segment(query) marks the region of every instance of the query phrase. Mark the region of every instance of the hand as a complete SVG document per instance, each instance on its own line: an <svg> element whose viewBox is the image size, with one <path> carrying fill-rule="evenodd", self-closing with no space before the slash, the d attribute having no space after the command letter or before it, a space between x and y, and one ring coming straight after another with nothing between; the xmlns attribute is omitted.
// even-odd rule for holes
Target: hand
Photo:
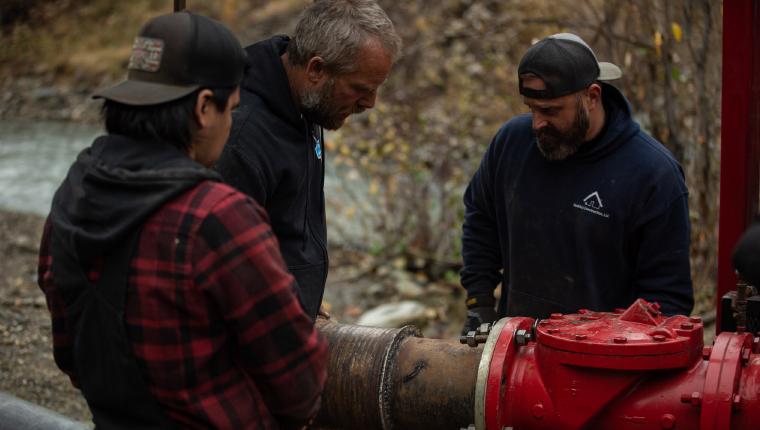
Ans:
<svg viewBox="0 0 760 430"><path fill-rule="evenodd" d="M493 323L496 319L496 312L494 308L489 306L484 307L475 307L467 310L467 316L462 331L462 335L466 335L470 331L477 330L480 325L484 323Z"/></svg>
<svg viewBox="0 0 760 430"><path fill-rule="evenodd" d="M317 318L331 319L331 315L325 310L324 306L320 306L319 310L317 314Z"/></svg>

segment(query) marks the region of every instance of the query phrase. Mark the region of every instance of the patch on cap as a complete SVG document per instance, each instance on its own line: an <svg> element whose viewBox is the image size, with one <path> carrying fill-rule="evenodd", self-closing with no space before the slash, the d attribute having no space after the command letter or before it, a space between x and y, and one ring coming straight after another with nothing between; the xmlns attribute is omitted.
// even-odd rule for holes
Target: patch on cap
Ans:
<svg viewBox="0 0 760 430"><path fill-rule="evenodd" d="M127 69L149 72L157 72L160 67L165 42L161 39L144 37L136 37L132 48L132 52Z"/></svg>

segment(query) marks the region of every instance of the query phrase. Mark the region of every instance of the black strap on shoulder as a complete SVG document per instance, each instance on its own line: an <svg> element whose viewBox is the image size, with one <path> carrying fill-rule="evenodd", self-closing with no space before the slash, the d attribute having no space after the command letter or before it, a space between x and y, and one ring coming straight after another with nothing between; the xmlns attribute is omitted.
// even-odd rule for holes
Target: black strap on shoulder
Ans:
<svg viewBox="0 0 760 430"><path fill-rule="evenodd" d="M120 246L104 257L105 264L97 285L89 282L83 265L69 247L63 246L63 239L53 230L51 249L54 280L66 303L66 317L72 329L73 343L73 360L81 389L91 411L96 428L104 430L127 429L154 430L175 428L150 391L135 358L126 332L125 307L130 261L136 249L141 229L136 229Z"/></svg>

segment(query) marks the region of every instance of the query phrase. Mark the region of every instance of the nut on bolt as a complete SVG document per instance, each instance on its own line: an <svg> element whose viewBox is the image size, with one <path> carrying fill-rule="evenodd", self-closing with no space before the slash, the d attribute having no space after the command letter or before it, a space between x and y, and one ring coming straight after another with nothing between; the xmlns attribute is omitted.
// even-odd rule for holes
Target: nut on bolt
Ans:
<svg viewBox="0 0 760 430"><path fill-rule="evenodd" d="M703 349L702 353L703 359L707 360L710 358L712 351L712 346L704 346Z"/></svg>
<svg viewBox="0 0 760 430"><path fill-rule="evenodd" d="M492 327L490 323L484 323L479 326L477 330L469 331L466 335L460 336L460 343L465 344L471 347L476 347L480 344L486 342L491 328Z"/></svg>
<svg viewBox="0 0 760 430"><path fill-rule="evenodd" d="M532 340L532 335L529 330L522 329L518 329L515 333L515 342L519 345L525 345Z"/></svg>
<svg viewBox="0 0 760 430"><path fill-rule="evenodd" d="M684 403L689 403L693 406L699 406L701 403L702 399L702 395L700 392L694 391L696 392L689 393L685 393L681 395L681 402Z"/></svg>
<svg viewBox="0 0 760 430"><path fill-rule="evenodd" d="M735 394L737 395L733 395L732 400L732 409L737 410L741 409L742 405L742 402L741 395Z"/></svg>
<svg viewBox="0 0 760 430"><path fill-rule="evenodd" d="M741 360L742 364L746 366L749 362L750 361L751 353L752 352L750 348L744 347L746 348L742 348L741 353Z"/></svg>

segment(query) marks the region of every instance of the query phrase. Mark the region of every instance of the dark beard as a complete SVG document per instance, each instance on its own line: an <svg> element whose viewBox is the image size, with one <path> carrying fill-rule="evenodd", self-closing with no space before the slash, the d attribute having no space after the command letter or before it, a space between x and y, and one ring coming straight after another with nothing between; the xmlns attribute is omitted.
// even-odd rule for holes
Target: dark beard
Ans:
<svg viewBox="0 0 760 430"><path fill-rule="evenodd" d="M588 114L579 100L577 103L576 116L570 129L564 134L551 125L547 125L539 130L535 131L537 144L538 148L544 157L551 161L558 161L563 160L575 154L583 143L590 125Z"/></svg>
<svg viewBox="0 0 760 430"><path fill-rule="evenodd" d="M333 100L333 96L335 84L335 78L330 78L323 86L320 90L311 92L304 93L301 98L301 109L304 116L311 122L319 125L328 130L338 130L343 124L346 118L342 118L339 111L335 106Z"/></svg>

